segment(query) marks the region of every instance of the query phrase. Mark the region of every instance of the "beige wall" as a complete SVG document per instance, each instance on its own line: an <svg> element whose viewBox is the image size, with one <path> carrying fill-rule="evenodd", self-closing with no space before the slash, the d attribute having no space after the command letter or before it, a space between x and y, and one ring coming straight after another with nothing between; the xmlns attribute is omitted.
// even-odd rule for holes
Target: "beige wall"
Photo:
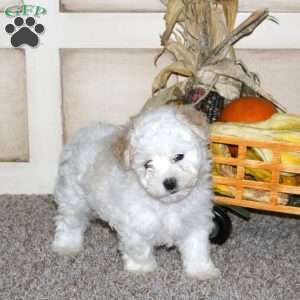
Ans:
<svg viewBox="0 0 300 300"><path fill-rule="evenodd" d="M282 105L286 107L288 112L295 113L300 113L300 50L294 49L288 50L239 50L237 54L239 58L243 61L250 70L256 72L260 78L262 86L278 100Z"/></svg>
<svg viewBox="0 0 300 300"><path fill-rule="evenodd" d="M151 89L152 81L158 70L168 58L162 59L157 67L154 66L153 59L158 52L157 50L129 49L79 49L77 50L67 49L62 51L61 55L62 69L63 96L64 136L66 141L79 128L87 125L93 121L99 121L120 124L127 122L129 117L137 113L142 107L151 94Z"/></svg>

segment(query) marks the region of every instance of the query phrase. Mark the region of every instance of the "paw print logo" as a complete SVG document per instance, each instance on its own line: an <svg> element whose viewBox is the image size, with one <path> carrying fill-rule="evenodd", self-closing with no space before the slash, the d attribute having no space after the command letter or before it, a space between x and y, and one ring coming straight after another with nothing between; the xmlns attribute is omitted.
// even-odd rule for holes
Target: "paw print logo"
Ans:
<svg viewBox="0 0 300 300"><path fill-rule="evenodd" d="M22 46L20 45L26 44L32 47L36 47L38 45L39 41L39 35L43 33L45 29L43 25L41 24L36 24L35 18L31 17L26 18L25 23L23 18L21 17L16 17L14 20L14 24L7 24L5 28L5 30L8 34L12 34L11 38L11 42L12 46L17 47Z"/></svg>

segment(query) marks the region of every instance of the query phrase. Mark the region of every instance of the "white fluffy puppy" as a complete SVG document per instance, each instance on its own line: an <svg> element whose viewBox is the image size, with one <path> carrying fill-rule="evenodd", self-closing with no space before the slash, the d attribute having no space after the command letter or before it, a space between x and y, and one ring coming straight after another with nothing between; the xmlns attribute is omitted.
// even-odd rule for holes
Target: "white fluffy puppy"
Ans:
<svg viewBox="0 0 300 300"><path fill-rule="evenodd" d="M53 248L58 254L73 254L81 250L83 243L83 235L89 223L92 210L118 232L119 246L126 270L137 272L146 272L155 270L156 264L152 248L159 245L178 246L182 257L184 268L188 275L202 279L214 278L220 273L211 260L209 252L209 235L213 226L212 217L210 161L208 153L208 136L206 120L201 113L187 106L180 107L166 106L145 111L131 120L127 127L122 128L100 124L80 130L71 142L65 148L62 154L55 192L55 196L58 207L58 214L56 218L56 231Z"/></svg>

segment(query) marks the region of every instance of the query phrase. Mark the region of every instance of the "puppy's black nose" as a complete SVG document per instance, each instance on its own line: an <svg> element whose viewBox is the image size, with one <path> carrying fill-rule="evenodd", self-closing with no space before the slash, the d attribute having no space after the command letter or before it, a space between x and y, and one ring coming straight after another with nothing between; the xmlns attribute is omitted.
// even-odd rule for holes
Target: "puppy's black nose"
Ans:
<svg viewBox="0 0 300 300"><path fill-rule="evenodd" d="M171 191L175 189L176 189L177 185L177 181L176 178L175 178L171 177L173 178L168 178L163 181L163 184L166 190Z"/></svg>

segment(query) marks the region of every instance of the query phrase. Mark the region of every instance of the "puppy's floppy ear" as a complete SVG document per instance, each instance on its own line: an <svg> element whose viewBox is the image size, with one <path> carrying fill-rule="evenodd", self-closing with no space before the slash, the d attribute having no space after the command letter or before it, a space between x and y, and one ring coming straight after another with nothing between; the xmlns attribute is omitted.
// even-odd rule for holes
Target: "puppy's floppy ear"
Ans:
<svg viewBox="0 0 300 300"><path fill-rule="evenodd" d="M126 170L129 170L131 162L131 149L128 134L129 136L129 127L125 127L120 134L116 139L112 146L112 149L113 153L120 163L122 167Z"/></svg>
<svg viewBox="0 0 300 300"><path fill-rule="evenodd" d="M206 143L209 143L209 134L208 123L206 117L202 112L197 110L191 105L181 105L177 107L177 118L187 124L192 130L200 140Z"/></svg>

